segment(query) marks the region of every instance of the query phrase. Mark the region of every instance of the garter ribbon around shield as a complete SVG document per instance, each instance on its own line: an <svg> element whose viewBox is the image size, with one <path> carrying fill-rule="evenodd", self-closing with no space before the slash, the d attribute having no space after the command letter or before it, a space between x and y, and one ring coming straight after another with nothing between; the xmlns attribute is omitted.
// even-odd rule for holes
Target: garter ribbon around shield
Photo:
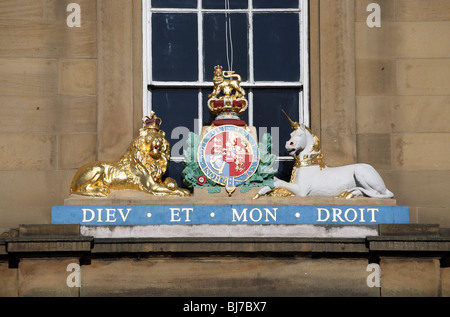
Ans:
<svg viewBox="0 0 450 317"><path fill-rule="evenodd" d="M245 128L233 125L222 125L211 129L204 135L200 143L197 156L199 165L205 176L216 183L224 186L230 196L237 187L245 182L254 174L258 167L259 163L259 151L257 143L254 137Z"/></svg>

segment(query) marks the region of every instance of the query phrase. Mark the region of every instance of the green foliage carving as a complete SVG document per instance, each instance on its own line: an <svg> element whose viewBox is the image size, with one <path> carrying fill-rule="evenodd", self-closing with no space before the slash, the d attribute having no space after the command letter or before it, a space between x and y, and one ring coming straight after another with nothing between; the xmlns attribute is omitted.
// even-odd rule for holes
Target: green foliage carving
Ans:
<svg viewBox="0 0 450 317"><path fill-rule="evenodd" d="M197 159L198 148L200 141L200 137L191 131L187 141L186 150L183 151L184 159L182 175L184 185L189 189L207 187L209 192L215 192L220 191L220 186L213 182L207 178L207 182L203 185L199 185L197 182L198 177L204 175L198 164Z"/></svg>
<svg viewBox="0 0 450 317"><path fill-rule="evenodd" d="M273 187L273 178L276 174L277 170L273 168L276 159L276 155L271 153L272 143L271 136L268 132L263 135L261 142L258 145L259 150L260 154L260 162L257 171L253 174L251 178L244 183L241 187L241 192L245 193L253 187L259 187L268 186Z"/></svg>

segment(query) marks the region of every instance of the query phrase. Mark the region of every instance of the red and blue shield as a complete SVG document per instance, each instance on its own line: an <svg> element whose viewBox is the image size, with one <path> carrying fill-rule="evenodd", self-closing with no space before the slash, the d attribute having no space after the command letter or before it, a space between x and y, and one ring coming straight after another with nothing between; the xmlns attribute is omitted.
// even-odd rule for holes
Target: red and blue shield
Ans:
<svg viewBox="0 0 450 317"><path fill-rule="evenodd" d="M223 125L212 129L206 133L200 143L198 153L198 162L201 169L205 175L207 177L216 183L223 185L229 188L237 187L246 181L254 174L258 167L259 161L259 150L255 138L244 128L232 125Z"/></svg>

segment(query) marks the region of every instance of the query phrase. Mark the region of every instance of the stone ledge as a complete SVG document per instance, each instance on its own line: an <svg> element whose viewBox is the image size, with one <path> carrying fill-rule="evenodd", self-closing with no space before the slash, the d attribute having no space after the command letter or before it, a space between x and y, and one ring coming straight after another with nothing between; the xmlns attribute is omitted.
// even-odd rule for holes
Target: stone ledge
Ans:
<svg viewBox="0 0 450 317"><path fill-rule="evenodd" d="M240 225L152 225L130 226L125 225L121 226L81 226L80 231L81 235L97 238L182 238L187 237L192 238L197 237L214 239L219 237L224 238L274 238L278 237L289 238L299 238L303 237L316 238L364 238L367 236L378 236L378 230L376 225L370 226L360 226L316 225Z"/></svg>
<svg viewBox="0 0 450 317"><path fill-rule="evenodd" d="M391 236L387 237L367 237L368 247L371 251L402 252L446 252L450 251L450 237L424 237L402 236Z"/></svg>
<svg viewBox="0 0 450 317"><path fill-rule="evenodd" d="M356 206L360 205L381 206L396 206L396 199L378 199L362 197L357 197L352 199L348 199L329 197L316 197L312 196L306 197L270 197L266 196L255 199L252 198L260 188L252 188L248 193L241 193L238 188L231 198L223 189L220 193L208 193L206 189L195 189L193 195L184 198L167 196L163 198L132 190L123 190L113 191L109 197L103 198L82 196L80 195L71 195L63 201L65 206L102 205L168 205L179 204L184 205L188 204L193 205L210 205L233 204L272 205L335 205Z"/></svg>
<svg viewBox="0 0 450 317"><path fill-rule="evenodd" d="M119 255L125 253L199 253L210 254L227 252L272 253L370 253L377 254L388 253L400 256L411 252L420 253L426 256L434 253L447 254L450 250L450 235L440 235L441 232L447 233L448 229L441 229L436 225L415 225L411 224L399 225L384 224L376 226L334 226L302 225L306 230L302 233L283 232L284 226L277 227L282 234L275 236L272 231L277 225L244 225L239 228L235 225L232 229L244 230L237 236L231 236L232 232L222 235L209 236L202 225L195 229L188 226L181 226L186 230L197 230L197 234L203 231L203 235L174 234L173 236L151 235L135 237L130 230L127 235L115 235L114 230L131 229L124 226L117 226L113 228L101 226L101 230L110 231L110 235L105 237L90 235L90 231L80 225L28 225L20 226L18 235L0 238L0 255L33 253L37 257L44 257L49 253L59 253L71 254L75 253L90 254L99 254L104 253ZM245 234L250 226L253 231L253 235ZM141 230L146 226L134 226ZM63 235L66 227L68 235ZM267 236L262 235L266 229ZM210 226L216 229L221 226ZM352 230L358 230L356 235ZM378 231L383 234L377 235Z"/></svg>
<svg viewBox="0 0 450 317"><path fill-rule="evenodd" d="M355 238L231 238L104 238L82 237L72 237L70 238L8 238L1 244L5 251L0 254L4 256L16 254L32 254L35 258L46 257L51 253L70 256L70 254L121 256L125 254L148 253L168 254L175 253L209 254L232 253L275 254L280 253L309 254L313 253L322 254L332 253L345 255L351 253L379 255L388 253L399 257L415 252L416 255L427 256L438 253L442 255L447 254L450 250L450 237L411 238L405 237L377 237Z"/></svg>
<svg viewBox="0 0 450 317"><path fill-rule="evenodd" d="M6 249L7 253L14 253L45 252L88 252L91 250L93 238L91 237L74 236L72 237L61 237L57 238L33 237L23 238L19 237L15 238L9 238L5 239Z"/></svg>
<svg viewBox="0 0 450 317"><path fill-rule="evenodd" d="M366 246L365 239L359 238L336 239L302 238L292 238L288 239L276 238L254 238L217 238L213 239L209 238L189 238L184 240L176 239L95 239L92 254L142 253L183 253L206 254L235 253L252 253L256 254L273 253L367 253L368 250Z"/></svg>
<svg viewBox="0 0 450 317"><path fill-rule="evenodd" d="M438 224L389 224L367 225L320 225L316 224L280 225L273 224L269 225L248 225L244 224L230 225L139 225L84 226L77 224L29 224L20 225L18 229L6 229L5 234L0 236L0 242L9 241L20 238L24 241L38 239L57 239L68 240L79 237L108 238L166 238L189 237L215 238L220 237L252 237L256 238L261 237L265 238L270 237L297 238L301 237L318 238L340 238L369 237L380 236L379 240L392 238L396 240L405 238L414 239L424 238L429 239L435 238L450 239L450 228L440 228ZM97 236L93 234L97 230L105 234L102 236ZM151 228L158 231L150 232ZM165 236L164 232L168 232Z"/></svg>
<svg viewBox="0 0 450 317"><path fill-rule="evenodd" d="M32 224L30 225L19 225L18 235L21 237L46 236L78 236L80 233L80 224L50 224L52 225L44 224Z"/></svg>
<svg viewBox="0 0 450 317"><path fill-rule="evenodd" d="M379 232L379 236L391 236L393 237L398 236L433 236L435 237L440 236L441 232L438 224L378 224Z"/></svg>

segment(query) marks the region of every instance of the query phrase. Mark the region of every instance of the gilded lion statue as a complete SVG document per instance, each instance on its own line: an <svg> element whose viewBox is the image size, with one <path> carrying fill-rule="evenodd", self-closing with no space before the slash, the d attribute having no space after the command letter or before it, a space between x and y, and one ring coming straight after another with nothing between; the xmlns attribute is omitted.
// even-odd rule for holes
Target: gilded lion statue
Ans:
<svg viewBox="0 0 450 317"><path fill-rule="evenodd" d="M208 95L208 98L215 98L223 91L226 96L230 96L234 88L235 92L235 98L243 98L246 93L244 89L240 86L241 80L241 75L236 74L232 71L226 71L224 72L221 66L215 66L213 78L214 88L212 93ZM231 78L235 77L238 79L224 79L227 78Z"/></svg>
<svg viewBox="0 0 450 317"><path fill-rule="evenodd" d="M112 190L121 190L125 189L138 190L153 195L171 195L185 197L190 195L189 190L178 187L176 181L168 176L163 182L163 177L168 167L170 156L170 144L165 138L165 132L159 129L162 120L152 112L150 117L147 116L143 119L145 126L139 130L139 136L134 139L130 146L128 151L116 162L94 162L86 164L79 169L74 177L70 189L70 194L75 194L96 197L105 197L109 196Z"/></svg>

